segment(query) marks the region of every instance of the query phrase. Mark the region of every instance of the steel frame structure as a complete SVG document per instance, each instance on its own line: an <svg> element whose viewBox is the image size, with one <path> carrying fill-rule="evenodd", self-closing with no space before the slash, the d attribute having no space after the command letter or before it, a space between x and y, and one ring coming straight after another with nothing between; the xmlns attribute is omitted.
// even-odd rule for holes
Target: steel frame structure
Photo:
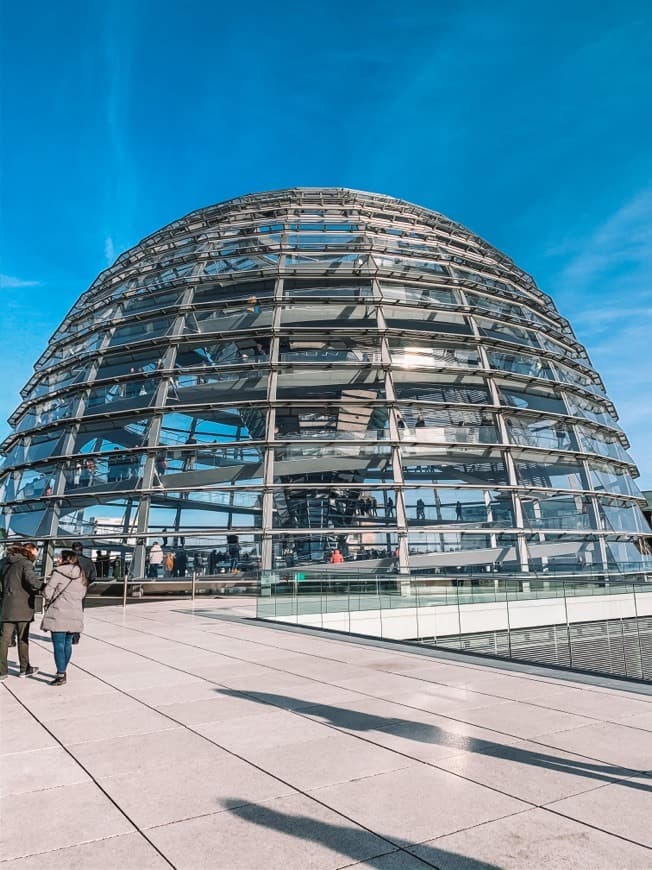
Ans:
<svg viewBox="0 0 652 870"><path fill-rule="evenodd" d="M196 553L195 568L210 568L209 552L226 552L234 539L246 563L265 569L325 563L336 551L362 571L514 570L619 566L648 560L636 469L614 408L586 352L550 298L505 255L445 216L387 196L344 189L299 188L246 196L194 212L151 235L119 257L81 296L51 339L10 420L14 431L3 444L3 517L7 535L63 542L79 537L91 547L129 554L132 575L141 577L151 541Z"/></svg>

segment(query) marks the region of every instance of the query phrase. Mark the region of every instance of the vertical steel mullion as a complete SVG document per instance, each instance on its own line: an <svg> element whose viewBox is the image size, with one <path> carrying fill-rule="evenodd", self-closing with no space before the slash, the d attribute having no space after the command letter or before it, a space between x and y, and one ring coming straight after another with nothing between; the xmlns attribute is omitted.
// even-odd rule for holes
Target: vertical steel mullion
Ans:
<svg viewBox="0 0 652 870"><path fill-rule="evenodd" d="M271 570L273 566L273 539L272 534L274 498L274 482L276 411L278 384L278 372L280 364L280 340L281 318L284 289L284 280L280 273L276 280L274 291L274 306L272 318L272 336L270 341L268 378L266 402L266 419L263 473L263 488L261 522L262 535L261 556L261 570ZM281 254L279 260L279 270L283 270L285 263L285 254Z"/></svg>

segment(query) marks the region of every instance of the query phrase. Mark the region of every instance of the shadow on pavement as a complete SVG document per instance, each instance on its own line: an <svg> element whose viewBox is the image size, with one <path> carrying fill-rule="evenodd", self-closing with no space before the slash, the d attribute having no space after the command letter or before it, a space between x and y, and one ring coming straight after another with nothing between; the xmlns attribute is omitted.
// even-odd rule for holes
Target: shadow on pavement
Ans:
<svg viewBox="0 0 652 870"><path fill-rule="evenodd" d="M288 696L261 692L246 692L229 689L218 689L219 693L227 696L252 700L301 715L346 731L363 732L381 731L394 733L398 730L404 732L404 738L427 744L438 744L444 746L453 746L459 750L502 758L517 764L539 767L644 791L652 792L652 781L648 784L622 778L640 772L625 768L524 749L448 731L436 725L394 717L390 718L323 704L307 705L299 699Z"/></svg>
<svg viewBox="0 0 652 870"><path fill-rule="evenodd" d="M359 863L369 868L388 870L392 867L403 870L420 870L420 868L435 867L441 870L502 870L496 865L482 862L457 853L437 848L428 844L418 845L419 857L414 856L406 847L400 847L382 835L373 833L364 828L332 824L306 816L283 813L266 805L256 804L233 798L223 801L223 806L234 815L250 823L307 841L322 845L349 856L352 860L352 869ZM364 855L376 850L383 851L370 859ZM373 839L379 842L374 846Z"/></svg>

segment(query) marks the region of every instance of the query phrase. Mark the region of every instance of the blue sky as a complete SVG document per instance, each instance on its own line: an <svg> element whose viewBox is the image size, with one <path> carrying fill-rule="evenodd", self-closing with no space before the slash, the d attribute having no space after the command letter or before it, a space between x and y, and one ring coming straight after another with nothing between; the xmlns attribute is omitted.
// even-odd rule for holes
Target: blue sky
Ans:
<svg viewBox="0 0 652 870"><path fill-rule="evenodd" d="M296 185L339 185L387 193L441 211L480 234L533 274L572 323L606 382L642 472L641 486L652 488L652 379L649 350L652 333L652 118L650 102L652 5L647 2L524 4L520 2L352 2L234 4L156 0L65 0L61 2L2 3L0 254L3 376L0 382L0 431L49 336L81 292L116 254L187 211L244 193Z"/></svg>

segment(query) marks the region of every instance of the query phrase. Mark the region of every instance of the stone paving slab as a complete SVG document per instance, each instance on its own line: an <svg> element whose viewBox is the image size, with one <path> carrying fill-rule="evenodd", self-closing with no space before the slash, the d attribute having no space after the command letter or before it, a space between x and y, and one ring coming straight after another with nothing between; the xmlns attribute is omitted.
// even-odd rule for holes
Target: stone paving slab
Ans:
<svg viewBox="0 0 652 870"><path fill-rule="evenodd" d="M7 861L2 864L3 870L75 870L100 870L100 868L111 868L124 870L169 870L170 864L139 832L110 837L83 844L40 853L27 857Z"/></svg>
<svg viewBox="0 0 652 870"><path fill-rule="evenodd" d="M514 798L432 767L419 766L356 780L320 789L311 793L318 799L359 824L381 831L398 845L409 845L526 810L528 805Z"/></svg>
<svg viewBox="0 0 652 870"><path fill-rule="evenodd" d="M199 868L220 867L232 870L250 870L260 867L288 870L332 870L388 851L392 847L385 841L302 794L260 804L243 801L236 790L227 805L237 808L201 818L153 829L148 834L178 870L195 870Z"/></svg>
<svg viewBox="0 0 652 870"><path fill-rule="evenodd" d="M652 854L648 849L556 815L541 809L533 810L482 825L414 847L411 851L418 857L429 860L432 855L437 855L437 866L443 870L532 870L621 870L648 870L652 864Z"/></svg>
<svg viewBox="0 0 652 870"><path fill-rule="evenodd" d="M206 600L193 612L192 602L145 602L86 610L86 634L74 652L67 687L53 690L46 682L54 670L50 639L34 628L31 659L44 671L34 681L11 678L0 686L2 824L1 869L155 870L164 866L198 870L263 867L267 870L366 868L405 870L421 868L619 868L652 868L649 827L651 749L652 687L392 645L252 622L253 601Z"/></svg>
<svg viewBox="0 0 652 870"><path fill-rule="evenodd" d="M131 832L135 829L126 818L93 783L79 783L23 794L11 794L0 801L0 816L2 820L2 831L0 835L0 861L42 852L46 852L81 843Z"/></svg>

